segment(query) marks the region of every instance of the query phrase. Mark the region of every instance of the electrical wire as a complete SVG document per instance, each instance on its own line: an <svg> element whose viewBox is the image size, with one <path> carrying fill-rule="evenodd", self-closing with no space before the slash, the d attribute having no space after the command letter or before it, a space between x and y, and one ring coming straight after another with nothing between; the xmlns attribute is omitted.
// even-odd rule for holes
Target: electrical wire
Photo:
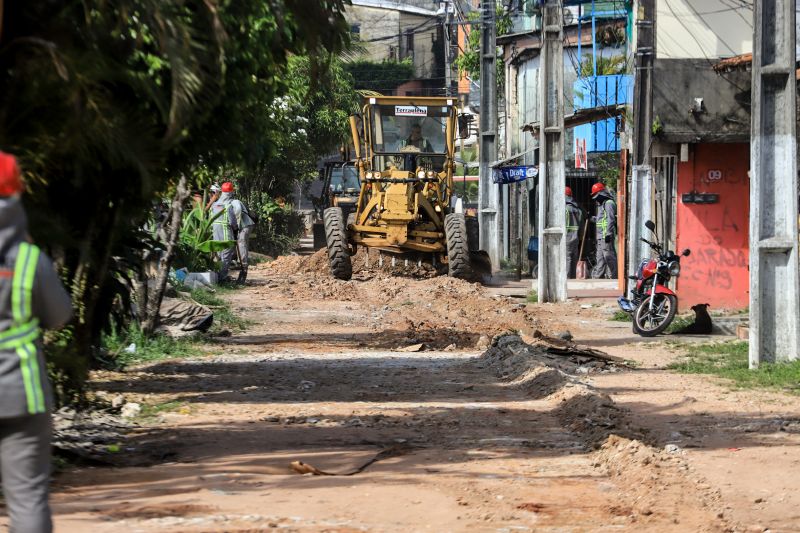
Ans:
<svg viewBox="0 0 800 533"><path fill-rule="evenodd" d="M715 64L706 54L702 45L692 32L675 12L667 1L665 4L673 16L689 34L698 46L704 58L712 69ZM732 86L742 92L749 90L740 86L731 80L725 77L722 73L718 73L720 77Z"/></svg>

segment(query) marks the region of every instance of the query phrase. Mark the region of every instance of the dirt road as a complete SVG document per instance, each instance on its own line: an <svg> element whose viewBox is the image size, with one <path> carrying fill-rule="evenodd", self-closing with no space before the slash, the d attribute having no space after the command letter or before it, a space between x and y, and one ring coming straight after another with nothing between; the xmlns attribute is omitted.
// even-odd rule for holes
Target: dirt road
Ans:
<svg viewBox="0 0 800 533"><path fill-rule="evenodd" d="M607 312L572 303L559 306L533 305L489 296L480 286L446 278L410 280L362 270L351 283L334 280L298 259L283 259L255 270L251 286L232 295L234 308L254 323L245 333L219 340L208 357L158 363L122 373L98 373L93 386L102 393L148 404L170 403L173 408L145 421L128 439L118 461L125 467L79 467L57 476L53 503L59 532L178 531L465 531L793 531L800 525L799 418L796 398L773 394L732 391L703 377L673 375L659 368L674 355L661 344L631 344L626 331L606 327ZM517 331L526 341L536 328L552 335L567 328L581 341L642 365L637 370L603 360L560 356L500 333ZM314 469L333 475L301 474Z"/></svg>

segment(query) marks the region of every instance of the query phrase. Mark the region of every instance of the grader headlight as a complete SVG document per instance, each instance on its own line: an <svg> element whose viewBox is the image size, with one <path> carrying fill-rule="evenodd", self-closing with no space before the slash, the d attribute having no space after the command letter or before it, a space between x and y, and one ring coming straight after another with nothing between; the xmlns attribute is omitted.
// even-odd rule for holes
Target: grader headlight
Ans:
<svg viewBox="0 0 800 533"><path fill-rule="evenodd" d="M417 173L417 178L422 179L426 178L425 177L425 171L423 170L419 170Z"/></svg>
<svg viewBox="0 0 800 533"><path fill-rule="evenodd" d="M427 173L427 177L429 178L433 178L435 174L432 170L428 170Z"/></svg>

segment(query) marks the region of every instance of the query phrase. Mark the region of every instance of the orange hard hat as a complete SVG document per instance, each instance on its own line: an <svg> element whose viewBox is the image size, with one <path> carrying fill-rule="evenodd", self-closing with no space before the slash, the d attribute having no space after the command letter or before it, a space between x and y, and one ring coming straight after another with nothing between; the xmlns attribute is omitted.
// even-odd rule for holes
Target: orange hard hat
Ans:
<svg viewBox="0 0 800 533"><path fill-rule="evenodd" d="M23 192L23 186L21 178L21 173L16 158L12 155L0 151L0 197L8 197Z"/></svg>
<svg viewBox="0 0 800 533"><path fill-rule="evenodd" d="M234 186L232 182L223 182L221 186L221 191L224 193L230 193L234 191Z"/></svg>
<svg viewBox="0 0 800 533"><path fill-rule="evenodd" d="M565 195L568 196L572 197L573 195L573 193L571 187L567 186L565 188Z"/></svg>
<svg viewBox="0 0 800 533"><path fill-rule="evenodd" d="M606 189L605 185L601 182L600 182L593 184L591 191L591 195L593 196L597 195L600 192L605 190Z"/></svg>

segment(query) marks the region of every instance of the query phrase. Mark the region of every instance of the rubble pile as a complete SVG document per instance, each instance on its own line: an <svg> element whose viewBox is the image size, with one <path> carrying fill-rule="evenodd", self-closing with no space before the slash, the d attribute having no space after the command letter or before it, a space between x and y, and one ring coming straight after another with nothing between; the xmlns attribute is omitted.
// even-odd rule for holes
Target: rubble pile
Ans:
<svg viewBox="0 0 800 533"><path fill-rule="evenodd" d="M596 447L612 433L631 435L635 434L630 428L626 411L618 407L607 395L599 393L579 379L579 375L591 372L618 371L621 364L603 352L582 350L576 344L573 354L564 346L555 346L556 353L551 353L549 344L527 344L519 335L509 334L494 338L491 345L479 360L479 366L492 371L509 385L523 389L527 395L535 399L551 396L553 401L558 402L556 413L566 427L580 436L589 447ZM539 340L550 339L539 334Z"/></svg>
<svg viewBox="0 0 800 533"><path fill-rule="evenodd" d="M586 374L596 372L611 372L618 371L626 366L623 361L596 350L585 349L574 343L559 340L557 345L553 345L557 340L543 335L537 330L534 337L539 341L535 344L528 344L517 334L507 334L495 337L490 348L482 356L484 367L494 369L499 378L515 380L533 368L543 366L553 369L568 375Z"/></svg>

